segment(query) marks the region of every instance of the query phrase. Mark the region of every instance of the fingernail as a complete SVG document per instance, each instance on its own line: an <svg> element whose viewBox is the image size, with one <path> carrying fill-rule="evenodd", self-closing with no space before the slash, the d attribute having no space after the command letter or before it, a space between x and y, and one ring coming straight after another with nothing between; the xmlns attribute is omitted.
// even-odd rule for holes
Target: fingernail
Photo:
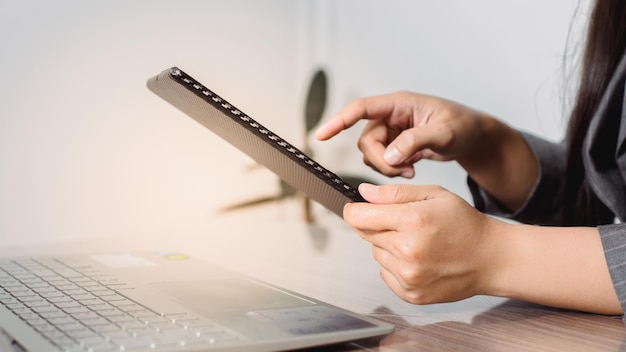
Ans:
<svg viewBox="0 0 626 352"><path fill-rule="evenodd" d="M315 136L318 140L325 132L326 127L325 125L321 125L315 132Z"/></svg>
<svg viewBox="0 0 626 352"><path fill-rule="evenodd" d="M402 162L403 161L403 157L400 153L394 146L389 146L385 151L383 158L386 163L390 165L396 165Z"/></svg>
<svg viewBox="0 0 626 352"><path fill-rule="evenodd" d="M414 170L412 169L408 169L403 171L402 171L400 175L401 177L410 179L411 178L414 176Z"/></svg>
<svg viewBox="0 0 626 352"><path fill-rule="evenodd" d="M363 196L371 195L375 195L378 191L377 187L374 185L367 183L361 183L358 188L359 189L359 193Z"/></svg>

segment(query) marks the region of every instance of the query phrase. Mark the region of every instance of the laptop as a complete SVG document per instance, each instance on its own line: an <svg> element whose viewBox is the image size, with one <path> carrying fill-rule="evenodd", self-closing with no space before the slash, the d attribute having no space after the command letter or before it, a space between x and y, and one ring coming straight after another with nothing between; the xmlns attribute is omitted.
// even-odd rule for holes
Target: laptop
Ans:
<svg viewBox="0 0 626 352"><path fill-rule="evenodd" d="M175 252L156 253L121 253L57 257L0 258L0 351L272 351L289 350L345 342L387 334L393 330L392 325L330 305L302 295Z"/></svg>
<svg viewBox="0 0 626 352"><path fill-rule="evenodd" d="M60 257L0 258L0 351L210 351L270 351L299 349L384 335L394 330L392 325L335 307L325 303L177 253L124 253ZM148 87L155 93L274 172L284 180L339 216L346 202L363 201L356 189L178 68L173 67L148 80Z"/></svg>

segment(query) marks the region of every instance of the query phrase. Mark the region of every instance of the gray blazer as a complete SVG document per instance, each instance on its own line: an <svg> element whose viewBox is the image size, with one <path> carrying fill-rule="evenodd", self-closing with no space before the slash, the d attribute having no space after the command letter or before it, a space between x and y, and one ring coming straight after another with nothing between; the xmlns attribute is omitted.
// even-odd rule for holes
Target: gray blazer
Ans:
<svg viewBox="0 0 626 352"><path fill-rule="evenodd" d="M626 54L621 60L596 112L587 131L583 145L583 164L585 168L585 178L579 194L592 194L592 197L585 197L589 212L604 213L596 218L611 219L588 225L597 226L601 237L608 266L614 287L622 307L626 313L626 109L624 109L626 73ZM566 149L564 143L553 143L527 133L521 132L538 159L540 168L540 177L522 208L513 214L478 187L472 179L467 180L477 209L487 213L516 220L525 223L548 225L558 224L563 202L564 177L566 164ZM621 107L617 113L621 113L620 120L609 120L609 101ZM614 149L613 155L601 155L597 147L602 145L601 150Z"/></svg>

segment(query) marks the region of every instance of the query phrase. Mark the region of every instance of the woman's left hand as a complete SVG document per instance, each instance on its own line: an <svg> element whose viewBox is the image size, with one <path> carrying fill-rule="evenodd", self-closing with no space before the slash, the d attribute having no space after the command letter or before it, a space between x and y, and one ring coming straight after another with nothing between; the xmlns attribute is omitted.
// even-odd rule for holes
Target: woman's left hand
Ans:
<svg viewBox="0 0 626 352"><path fill-rule="evenodd" d="M489 291L490 269L496 267L497 246L493 240L494 226L502 223L479 212L460 197L438 186L390 185L377 186L363 184L359 186L360 193L369 203L351 203L345 206L343 214L345 221L356 230L361 237L373 245L373 255L381 267L381 277L393 292L406 301L416 304L427 304L456 301Z"/></svg>

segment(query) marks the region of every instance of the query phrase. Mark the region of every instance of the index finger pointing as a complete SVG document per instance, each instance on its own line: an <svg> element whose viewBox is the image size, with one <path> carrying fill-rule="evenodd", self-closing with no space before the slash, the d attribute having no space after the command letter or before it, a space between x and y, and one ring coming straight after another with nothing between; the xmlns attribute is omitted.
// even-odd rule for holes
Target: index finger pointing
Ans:
<svg viewBox="0 0 626 352"><path fill-rule="evenodd" d="M395 105L395 100L388 95L374 97L360 98L354 100L333 117L316 130L315 136L318 140L326 140L336 135L342 131L351 127L360 120L365 119L380 119L388 116L393 112Z"/></svg>

